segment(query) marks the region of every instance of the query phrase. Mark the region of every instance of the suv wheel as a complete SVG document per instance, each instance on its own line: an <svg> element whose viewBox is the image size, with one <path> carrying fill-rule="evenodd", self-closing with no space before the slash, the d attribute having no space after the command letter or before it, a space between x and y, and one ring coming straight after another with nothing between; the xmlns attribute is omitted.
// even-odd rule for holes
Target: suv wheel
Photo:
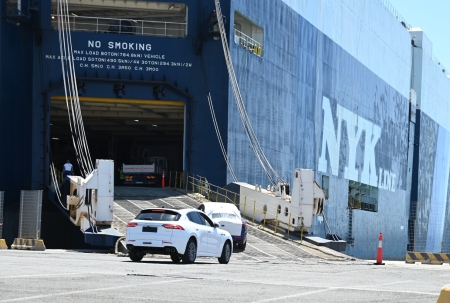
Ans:
<svg viewBox="0 0 450 303"><path fill-rule="evenodd" d="M129 255L130 259L134 262L138 262L142 260L145 254L146 253L141 252L129 251Z"/></svg>
<svg viewBox="0 0 450 303"><path fill-rule="evenodd" d="M184 255L182 257L183 262L186 263L191 264L189 263L194 263L196 259L197 249L196 243L192 238L188 241Z"/></svg>
<svg viewBox="0 0 450 303"><path fill-rule="evenodd" d="M218 258L219 263L222 264L228 264L231 256L231 246L229 241L226 241L223 247L222 254L220 258Z"/></svg>

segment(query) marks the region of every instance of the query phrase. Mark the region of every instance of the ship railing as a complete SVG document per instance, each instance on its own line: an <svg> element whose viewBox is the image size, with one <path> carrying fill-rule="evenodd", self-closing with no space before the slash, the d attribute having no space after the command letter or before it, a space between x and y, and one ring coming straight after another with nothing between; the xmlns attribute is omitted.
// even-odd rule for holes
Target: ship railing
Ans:
<svg viewBox="0 0 450 303"><path fill-rule="evenodd" d="M438 67L439 67L444 74L448 76L449 74L450 76L450 70L447 70L445 67L440 61L433 53L431 58L433 63L434 62Z"/></svg>
<svg viewBox="0 0 450 303"><path fill-rule="evenodd" d="M234 191L214 185L205 178L197 175L184 172L171 171L169 175L167 186L181 190L199 202L221 202L232 203L239 209L242 216L249 223L256 224L261 228L269 232L276 233L281 233L288 238L296 233L302 239L304 232L307 232L306 227L304 230L303 219L297 222L298 214L290 212L287 207L275 206L239 194Z"/></svg>
<svg viewBox="0 0 450 303"><path fill-rule="evenodd" d="M413 27L411 25L407 23L405 19L401 16L392 4L387 0L381 0L381 1L391 14L408 30L409 30ZM432 61L436 64L438 65L441 70L446 76L450 76L450 70L447 70L442 64L439 60L438 57L437 59L433 53L432 57Z"/></svg>
<svg viewBox="0 0 450 303"><path fill-rule="evenodd" d="M401 16L392 4L387 0L380 0L383 4L394 17L408 30L409 30L413 27L411 25L407 23L405 19ZM432 56L432 61L436 64L438 65L441 70L446 76L450 76L450 70L447 70L442 64L439 60L439 59L434 56L434 53Z"/></svg>
<svg viewBox="0 0 450 303"><path fill-rule="evenodd" d="M263 50L262 45L262 44L258 42L254 39L250 37L242 32L236 29L234 29L234 42L242 47L247 50L260 57L262 57Z"/></svg>
<svg viewBox="0 0 450 303"><path fill-rule="evenodd" d="M146 36L156 36L178 38L184 38L187 34L187 23L172 22L154 21L127 19L101 18L97 17L75 16L62 16L68 18L69 25L71 31L76 31L102 33L109 33ZM51 21L53 29L58 29L58 20L61 16L53 14L51 16Z"/></svg>
<svg viewBox="0 0 450 303"><path fill-rule="evenodd" d="M401 24L408 30L412 28L412 26L406 22L406 21L399 13L391 3L387 0L380 0L382 3L386 8Z"/></svg>

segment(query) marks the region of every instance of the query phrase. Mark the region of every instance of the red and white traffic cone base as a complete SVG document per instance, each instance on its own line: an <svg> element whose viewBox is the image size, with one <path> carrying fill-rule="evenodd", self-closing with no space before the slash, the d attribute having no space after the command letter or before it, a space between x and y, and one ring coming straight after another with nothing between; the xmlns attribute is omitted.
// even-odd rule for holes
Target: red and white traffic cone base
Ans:
<svg viewBox="0 0 450 303"><path fill-rule="evenodd" d="M376 263L373 264L377 265L382 265L386 264L382 262L382 233L380 233L379 236L379 241L377 254Z"/></svg>

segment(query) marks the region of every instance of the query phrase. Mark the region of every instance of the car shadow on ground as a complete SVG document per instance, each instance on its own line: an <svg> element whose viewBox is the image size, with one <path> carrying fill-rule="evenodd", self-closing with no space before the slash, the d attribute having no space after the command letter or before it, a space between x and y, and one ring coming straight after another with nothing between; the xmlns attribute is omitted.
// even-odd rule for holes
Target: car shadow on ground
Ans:
<svg viewBox="0 0 450 303"><path fill-rule="evenodd" d="M245 252L245 249L241 249L236 247L233 247L233 253L240 253Z"/></svg>
<svg viewBox="0 0 450 303"><path fill-rule="evenodd" d="M131 263L150 264L172 264L177 266L184 265L190 265L194 264L199 265L204 265L219 264L216 258L206 261L199 261L197 260L193 263L182 263L184 262L176 263L172 262L170 259L166 260L153 260L146 258L138 262L134 262L130 260L125 260L122 262Z"/></svg>

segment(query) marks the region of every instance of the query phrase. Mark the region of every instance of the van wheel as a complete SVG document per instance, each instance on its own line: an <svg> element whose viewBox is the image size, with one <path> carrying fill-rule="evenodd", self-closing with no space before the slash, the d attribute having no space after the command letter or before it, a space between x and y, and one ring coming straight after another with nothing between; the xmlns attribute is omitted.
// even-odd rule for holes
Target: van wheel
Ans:
<svg viewBox="0 0 450 303"><path fill-rule="evenodd" d="M239 244L239 249L244 250L245 250L247 242L246 244L246 240L245 242Z"/></svg>

